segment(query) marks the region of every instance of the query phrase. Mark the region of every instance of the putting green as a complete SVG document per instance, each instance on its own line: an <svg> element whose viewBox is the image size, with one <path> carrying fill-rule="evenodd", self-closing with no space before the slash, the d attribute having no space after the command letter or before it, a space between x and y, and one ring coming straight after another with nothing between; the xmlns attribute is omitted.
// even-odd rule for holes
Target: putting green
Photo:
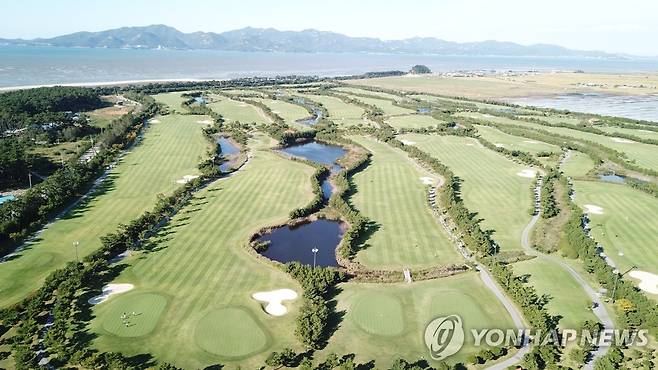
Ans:
<svg viewBox="0 0 658 370"><path fill-rule="evenodd" d="M402 304L398 298L389 294L378 292L366 292L360 294L355 305L353 306L351 317L359 328L370 334L386 336L395 336L401 334L404 329L404 319L402 309Z"/></svg>
<svg viewBox="0 0 658 370"><path fill-rule="evenodd" d="M121 295L117 297L113 297L106 303L107 307L103 312L103 321L102 325L103 329L110 333L120 337L139 337L147 334L154 330L158 323L160 318L166 307L168 302L166 297L162 295L154 293L132 293ZM127 326L121 316L125 314Z"/></svg>
<svg viewBox="0 0 658 370"><path fill-rule="evenodd" d="M212 354L224 357L244 357L258 352L264 349L268 342L267 336L253 316L247 311L239 307L228 307L211 311L201 318L196 327L194 337L196 344L204 350Z"/></svg>
<svg viewBox="0 0 658 370"><path fill-rule="evenodd" d="M330 353L344 354L354 353L358 362L376 361L374 366L378 369L387 369L396 358L417 359L426 358L434 367L436 363L430 359L423 337L426 326L435 318L455 314L459 315L462 319L466 335L464 347L455 355L449 358L449 362L466 361L468 356L482 350L473 345L474 338L470 335L470 329L495 328L504 329L514 327L505 309L488 289L482 283L476 273L470 272L450 277L411 283L380 284L350 283L340 284L336 310L345 315L338 329L332 336L327 347L318 354L320 359Z"/></svg>

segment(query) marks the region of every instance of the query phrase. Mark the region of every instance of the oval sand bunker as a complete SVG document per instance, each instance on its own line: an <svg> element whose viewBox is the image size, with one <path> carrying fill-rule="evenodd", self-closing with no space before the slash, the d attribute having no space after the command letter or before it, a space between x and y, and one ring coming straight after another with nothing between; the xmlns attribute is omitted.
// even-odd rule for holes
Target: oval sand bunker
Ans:
<svg viewBox="0 0 658 370"><path fill-rule="evenodd" d="M111 295L123 293L132 290L135 286L132 284L107 284L102 289L102 294L91 298L88 301L90 304L95 305L103 302L107 300Z"/></svg>
<svg viewBox="0 0 658 370"><path fill-rule="evenodd" d="M597 214L603 214L604 212L603 208L596 205L586 204L584 205L585 211L586 213Z"/></svg>
<svg viewBox="0 0 658 370"><path fill-rule="evenodd" d="M533 178L535 177L537 172L534 170L530 169L526 169L517 173L517 176L529 178Z"/></svg>
<svg viewBox="0 0 658 370"><path fill-rule="evenodd" d="M282 303L282 301L287 300L293 300L297 298L297 293L290 289L280 289L266 292L258 292L253 294L252 296L255 300L266 303L264 310L269 314L275 316L282 316L287 313L287 309Z"/></svg>
<svg viewBox="0 0 658 370"><path fill-rule="evenodd" d="M638 270L634 270L629 273L630 277L640 280L638 287L642 290L651 294L658 294L658 275L651 273L643 271Z"/></svg>

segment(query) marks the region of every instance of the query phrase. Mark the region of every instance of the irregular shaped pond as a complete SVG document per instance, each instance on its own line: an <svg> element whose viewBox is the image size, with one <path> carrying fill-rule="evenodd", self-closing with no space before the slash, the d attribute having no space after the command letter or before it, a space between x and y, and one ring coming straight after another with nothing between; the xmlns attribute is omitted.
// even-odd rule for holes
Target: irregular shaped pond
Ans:
<svg viewBox="0 0 658 370"><path fill-rule="evenodd" d="M609 174L605 175L599 175L599 179L603 181L608 182L622 184L626 181L624 176L620 176L615 174Z"/></svg>
<svg viewBox="0 0 658 370"><path fill-rule="evenodd" d="M331 173L338 173L342 168L335 162L340 158L344 156L346 152L342 147L320 143L313 141L302 144L294 145L286 147L280 150L288 154L299 157L318 163L330 166ZM330 198L333 191L333 187L327 178L321 184L323 192L323 197L325 200Z"/></svg>
<svg viewBox="0 0 658 370"><path fill-rule="evenodd" d="M344 233L344 227L342 223L331 220L320 219L312 222L293 227L287 226L280 227L265 235L258 239L259 242L269 241L270 243L266 251L261 252L262 255L276 261L283 263L297 261L303 264L313 265L314 259L314 254L313 249L317 247L316 261L315 259L316 266L338 266L335 251Z"/></svg>
<svg viewBox="0 0 658 370"><path fill-rule="evenodd" d="M221 152L224 158L239 153L240 149L231 142L231 141L224 137L220 137L217 141L220 146ZM223 172L228 172L231 168L231 160L227 160L220 164L219 169Z"/></svg>

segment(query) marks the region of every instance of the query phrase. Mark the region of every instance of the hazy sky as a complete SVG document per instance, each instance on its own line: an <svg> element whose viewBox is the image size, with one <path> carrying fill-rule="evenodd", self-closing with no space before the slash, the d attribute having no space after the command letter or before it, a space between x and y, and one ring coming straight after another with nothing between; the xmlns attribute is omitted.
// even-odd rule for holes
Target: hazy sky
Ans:
<svg viewBox="0 0 658 370"><path fill-rule="evenodd" d="M257 27L272 27L284 30L300 30L310 28L343 33L352 36L367 36L388 39L428 36L454 41L479 41L491 39L517 42L522 44L551 43L573 48L658 56L658 0L652 0L437 0L239 0L235 1L189 0L113 0L107 1L85 0L0 0L0 38L20 38L47 37L83 30L95 31L124 26L167 24L185 32L198 31L210 31L219 32L248 26Z"/></svg>

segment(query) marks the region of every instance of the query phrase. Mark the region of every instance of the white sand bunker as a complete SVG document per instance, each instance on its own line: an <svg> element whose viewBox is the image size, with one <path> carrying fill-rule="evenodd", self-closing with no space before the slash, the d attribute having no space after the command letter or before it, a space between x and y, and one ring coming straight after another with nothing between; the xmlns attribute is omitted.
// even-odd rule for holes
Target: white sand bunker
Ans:
<svg viewBox="0 0 658 370"><path fill-rule="evenodd" d="M614 140L612 141L619 143L634 143L634 141L626 139L620 138L615 138L617 137L611 139Z"/></svg>
<svg viewBox="0 0 658 370"><path fill-rule="evenodd" d="M604 213L604 209L602 207L594 205L589 204L585 204L584 206L585 210L586 213L597 214L602 214Z"/></svg>
<svg viewBox="0 0 658 370"><path fill-rule="evenodd" d="M429 177L420 177L421 182L426 185L432 185L434 182L433 178Z"/></svg>
<svg viewBox="0 0 658 370"><path fill-rule="evenodd" d="M538 142L533 140L524 140L524 143L533 144L538 144Z"/></svg>
<svg viewBox="0 0 658 370"><path fill-rule="evenodd" d="M212 121L208 120L200 120L198 121L197 122L197 123L202 124L212 124Z"/></svg>
<svg viewBox="0 0 658 370"><path fill-rule="evenodd" d="M102 288L102 294L89 299L88 302L93 305L99 304L107 300L111 295L123 293L132 290L135 286L132 284L123 283L125 284L108 284Z"/></svg>
<svg viewBox="0 0 658 370"><path fill-rule="evenodd" d="M151 123L160 123L160 121L156 119L152 119L147 122Z"/></svg>
<svg viewBox="0 0 658 370"><path fill-rule="evenodd" d="M183 184L185 184L199 177L198 175L186 175L182 178L176 181L176 183Z"/></svg>
<svg viewBox="0 0 658 370"><path fill-rule="evenodd" d="M401 140L401 142L405 145L412 145L416 144L416 142L407 140Z"/></svg>
<svg viewBox="0 0 658 370"><path fill-rule="evenodd" d="M275 316L282 316L286 314L288 310L282 303L282 301L287 300L293 300L297 298L297 293L290 289L279 289L266 292L258 292L253 294L252 296L255 300L266 303L264 310L269 314Z"/></svg>
<svg viewBox="0 0 658 370"><path fill-rule="evenodd" d="M495 146L501 148L505 147L505 145L501 143L495 143Z"/></svg>
<svg viewBox="0 0 658 370"><path fill-rule="evenodd" d="M630 277L640 280L638 287L642 290L651 294L658 294L658 275L651 273L643 271L638 270L634 270L629 273Z"/></svg>
<svg viewBox="0 0 658 370"><path fill-rule="evenodd" d="M530 178L534 178L535 177L537 172L534 170L530 169L526 169L517 173L516 175L522 177Z"/></svg>

